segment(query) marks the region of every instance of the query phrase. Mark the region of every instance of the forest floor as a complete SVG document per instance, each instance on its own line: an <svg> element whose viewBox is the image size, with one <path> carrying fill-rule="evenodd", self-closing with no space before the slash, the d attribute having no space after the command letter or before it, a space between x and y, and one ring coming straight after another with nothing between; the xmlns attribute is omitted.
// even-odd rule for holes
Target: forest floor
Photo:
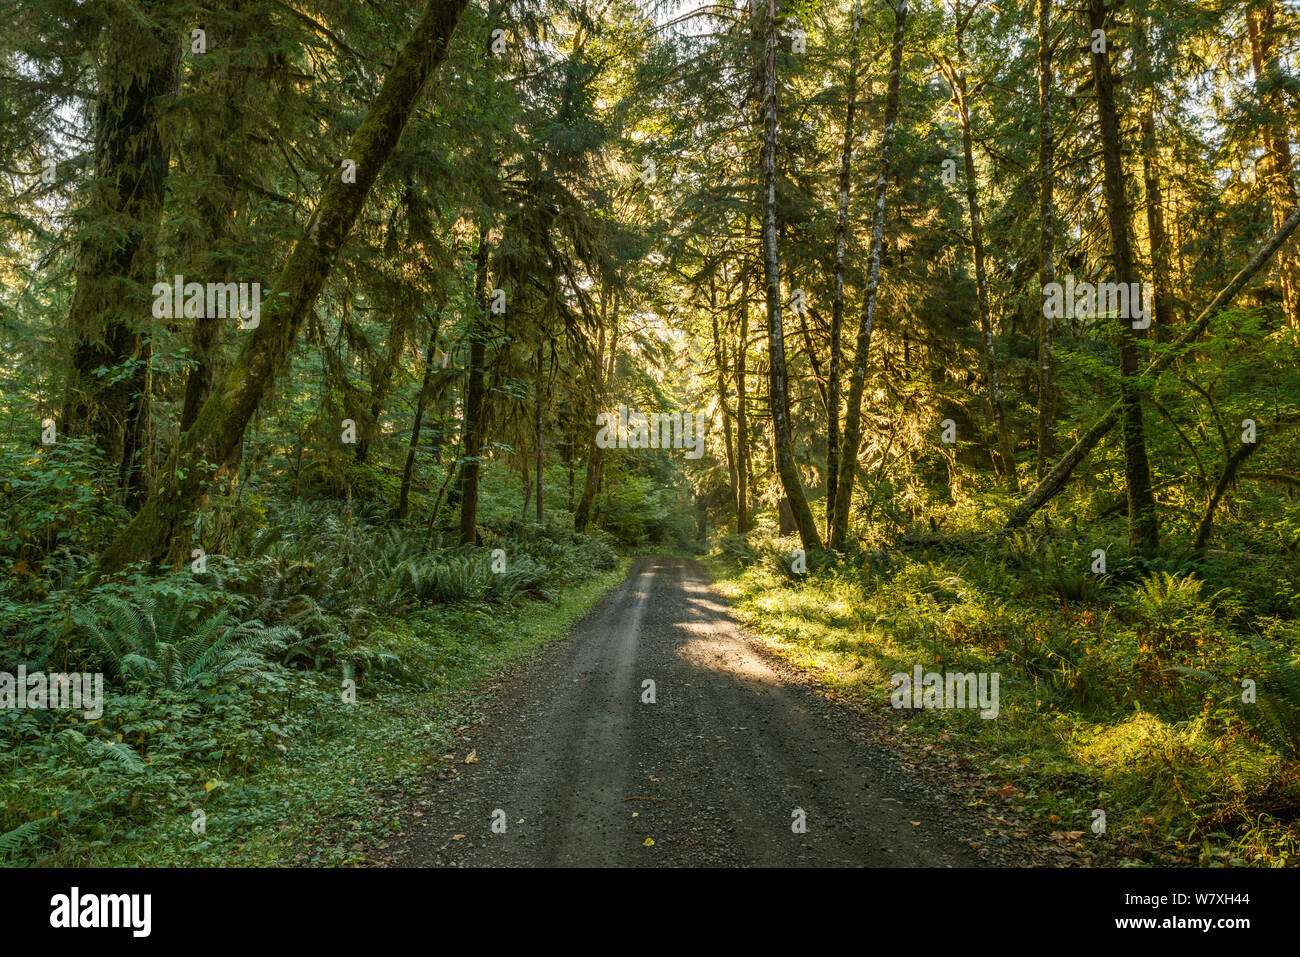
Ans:
<svg viewBox="0 0 1300 957"><path fill-rule="evenodd" d="M1086 864L1088 857L1052 842L979 772L939 756L910 753L896 742L895 728L778 657L740 627L700 564L688 558L639 558L623 583L600 601L567 638L502 680L483 704L478 727L461 740L457 760L431 777L422 796L407 809L403 840L391 842L368 862L401 866L587 865L592 866L1002 866Z"/></svg>

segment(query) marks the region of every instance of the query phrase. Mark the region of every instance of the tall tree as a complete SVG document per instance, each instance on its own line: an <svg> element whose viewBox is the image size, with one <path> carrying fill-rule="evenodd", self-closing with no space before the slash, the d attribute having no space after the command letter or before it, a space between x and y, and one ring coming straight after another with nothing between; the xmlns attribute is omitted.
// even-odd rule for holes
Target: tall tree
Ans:
<svg viewBox="0 0 1300 957"><path fill-rule="evenodd" d="M249 109L261 80L246 62L252 27L243 0L222 0L223 21L212 24L206 31L213 50L202 55L205 68L211 61L216 64L198 79L201 114L186 148L195 180L195 235L189 236L186 272L210 280L225 276L231 259L229 245L238 224L243 224L245 188L240 181L240 160L256 149L242 115ZM194 318L190 341L192 366L187 377L179 427L180 433L190 429L211 392L215 374L221 319L205 313Z"/></svg>
<svg viewBox="0 0 1300 957"><path fill-rule="evenodd" d="M841 152L835 237L835 253L827 395L827 481L826 518L828 539L833 535L834 513L839 466L841 385L842 334L844 304L844 270L847 241L856 101L856 87L860 56L861 10L860 0L855 0L853 13L850 62L845 83L845 112L843 142Z"/></svg>
<svg viewBox="0 0 1300 957"><path fill-rule="evenodd" d="M1169 242L1165 222L1164 195L1156 120L1158 92L1153 71L1148 33L1149 27L1146 9L1138 9L1134 15L1133 35L1135 63L1143 77L1142 103L1140 120L1144 191L1146 207L1146 220L1150 257L1154 321L1157 338L1166 339L1172 334L1173 310L1169 276Z"/></svg>
<svg viewBox="0 0 1300 957"><path fill-rule="evenodd" d="M955 23L954 36L957 58L956 64L944 57L941 61L952 92L953 102L957 110L962 143L966 197L970 223L985 382L1004 477L1011 488L1017 488L1016 466L1013 443L1004 411L994 338L986 260L984 229L974 158L969 89L965 69L965 31L978 6L975 2L964 12L959 2L954 9Z"/></svg>
<svg viewBox="0 0 1300 957"><path fill-rule="evenodd" d="M153 488L137 513L100 556L99 570L110 573L139 558L156 561L187 555L185 523L204 496L218 471L231 460L255 411L270 392L290 350L374 184L394 149L435 68L443 60L467 0L429 0L352 140L348 156L355 161L355 183L334 175L274 284L270 301L228 373L214 390L191 427L172 448Z"/></svg>
<svg viewBox="0 0 1300 957"><path fill-rule="evenodd" d="M776 66L777 31L776 22L776 0L767 0L765 25L764 82L764 132L761 163L763 172L763 254L769 350L769 401L772 416L774 449L777 471L803 545L805 549L821 549L821 541L811 509L808 504L792 449L789 400L783 328L776 218L776 156L778 137Z"/></svg>
<svg viewBox="0 0 1300 957"><path fill-rule="evenodd" d="M737 523L738 533L744 535L750 528L749 496L750 492L750 479L753 473L751 454L750 428L748 408L747 362L749 327L749 297L748 268L743 268L739 309L739 327L735 374L737 394Z"/></svg>
<svg viewBox="0 0 1300 957"><path fill-rule="evenodd" d="M888 180L891 172L896 127L899 110L902 60L908 4L907 0L898 0L894 8L894 25L879 166L875 187L868 270L847 399L842 456L840 461L830 546L837 550L843 549L847 541L850 507L861 443L861 417L867 365L878 295Z"/></svg>
<svg viewBox="0 0 1300 957"><path fill-rule="evenodd" d="M61 423L63 435L92 437L120 477L128 500L136 504L144 495L144 482L138 459L148 418L150 342L148 291L155 277L156 244L169 166L169 147L162 128L166 98L175 92L180 52L167 3L153 0L140 4L140 11L114 11L104 25L94 106L94 173L85 201L76 268L76 282L67 324L71 351Z"/></svg>
<svg viewBox="0 0 1300 957"><path fill-rule="evenodd" d="M464 448L460 470L460 535L462 543L473 544L477 539L478 498L481 456L484 434L484 410L486 349L487 277L489 257L487 223L480 222L475 266L474 295L470 308L469 361L463 423Z"/></svg>
<svg viewBox="0 0 1300 957"><path fill-rule="evenodd" d="M1038 11L1039 164L1040 198L1040 279L1044 288L1056 281L1055 254L1055 222L1053 193L1055 170L1055 144L1052 114L1053 62L1053 43L1051 37L1051 0L1039 0ZM1037 441L1036 446L1036 474L1039 479L1046 475L1054 451L1055 395L1053 344L1055 331L1053 319L1045 308L1038 311L1039 328Z"/></svg>
<svg viewBox="0 0 1300 957"><path fill-rule="evenodd" d="M1264 137L1264 181L1271 210L1273 229L1277 230L1297 206L1290 132L1286 119L1290 114L1282 100L1281 91L1284 82L1279 65L1275 32L1275 7L1272 0L1264 0L1248 10L1246 17L1252 64L1258 93ZM1284 246L1278 253L1278 269L1284 318L1290 328L1300 328L1300 246L1293 242Z"/></svg>
<svg viewBox="0 0 1300 957"><path fill-rule="evenodd" d="M1128 287L1135 279L1130 233L1130 213L1125 181L1119 119L1110 60L1110 44L1106 39L1109 5L1106 0L1089 0L1088 17L1092 37L1091 54L1104 172L1104 187L1115 280L1121 287ZM1136 343L1144 337L1144 330L1136 330L1128 318L1120 317L1119 345L1124 457L1131 548L1146 555L1153 555L1158 548L1159 522L1153 490L1144 429Z"/></svg>

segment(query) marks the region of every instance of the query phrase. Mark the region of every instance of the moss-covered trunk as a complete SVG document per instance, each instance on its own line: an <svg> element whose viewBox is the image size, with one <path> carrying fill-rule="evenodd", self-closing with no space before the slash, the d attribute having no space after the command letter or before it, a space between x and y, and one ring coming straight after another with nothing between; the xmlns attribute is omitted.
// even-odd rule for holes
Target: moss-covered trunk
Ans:
<svg viewBox="0 0 1300 957"><path fill-rule="evenodd" d="M159 123L166 99L175 89L180 52L179 42L167 27L158 23L167 11L160 2L141 3L143 16L123 11L114 15L105 27L95 107L94 175L80 213L75 285L67 323L71 351L60 429L63 436L90 436L121 476L129 501L143 498L139 458L148 416L148 381L149 289L155 274L156 243L169 165L169 150Z"/></svg>
<svg viewBox="0 0 1300 957"><path fill-rule="evenodd" d="M189 541L184 526L201 502L218 470L230 461L252 416L274 386L303 322L313 306L370 191L397 144L434 68L442 61L467 0L430 0L352 141L347 157L356 161L355 183L344 183L341 175L332 178L302 237L296 243L274 285L257 327L247 333L248 339L227 374L216 384L193 424L172 449L144 506L101 555L99 570L108 574L139 558L153 561L184 556Z"/></svg>
<svg viewBox="0 0 1300 957"><path fill-rule="evenodd" d="M487 335L481 311L485 309L488 254L486 225L481 225L479 234L475 276L475 300L472 307L474 311L469 332L470 344L463 427L464 451L460 468L460 535L463 543L474 544L477 538L477 511L481 453L482 449L485 382L485 339Z"/></svg>
<svg viewBox="0 0 1300 957"><path fill-rule="evenodd" d="M1055 258L1055 225L1054 204L1055 144L1052 116L1052 95L1053 79L1051 27L1051 0L1039 0L1038 38L1040 222L1040 278L1044 288L1056 281ZM1051 457L1054 453L1054 432L1056 400L1053 351L1054 321L1043 308L1039 311L1038 376L1038 404L1036 454L1036 475L1040 480L1047 474Z"/></svg>
<svg viewBox="0 0 1300 957"><path fill-rule="evenodd" d="M1146 337L1144 332L1134 329L1129 317L1120 316L1118 340L1125 475L1127 493L1130 548L1145 555L1153 555L1158 547L1159 523L1145 438L1140 385L1137 378L1139 360L1136 342ZM1108 48L1105 44L1096 44L1092 53L1093 76L1101 138L1105 193L1115 280L1122 288L1135 280L1131 243L1130 213L1126 190L1118 112ZM1106 0L1089 0L1089 26L1094 35L1106 28L1109 6Z"/></svg>

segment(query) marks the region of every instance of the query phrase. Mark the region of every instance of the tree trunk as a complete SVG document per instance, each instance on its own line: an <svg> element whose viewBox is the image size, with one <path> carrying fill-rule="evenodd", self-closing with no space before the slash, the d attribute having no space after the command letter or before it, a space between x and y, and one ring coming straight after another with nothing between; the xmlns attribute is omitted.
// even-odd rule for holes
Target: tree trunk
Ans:
<svg viewBox="0 0 1300 957"><path fill-rule="evenodd" d="M851 185L851 163L853 150L856 103L856 85L860 53L861 7L860 0L855 0L853 17L850 66L846 82L846 101L844 130L839 179L839 194L835 240L835 257L827 396L828 435L827 454L826 529L828 539L834 538L834 509L840 457L840 424L842 332L844 305L844 262L847 243L848 215Z"/></svg>
<svg viewBox="0 0 1300 957"><path fill-rule="evenodd" d="M1199 521L1192 550L1199 553L1207 547L1213 528L1213 517L1222 498L1228 488L1234 481L1242 464L1258 449L1258 441L1254 443L1242 443L1228 458L1226 465L1206 506Z"/></svg>
<svg viewBox="0 0 1300 957"><path fill-rule="evenodd" d="M247 333L248 339L233 365L201 409L195 423L174 446L140 512L101 555L99 569L110 573L137 559L160 560L169 553L174 557L186 554L185 522L198 506L218 471L231 459L252 416L273 387L306 316L310 312L373 185L388 160L433 71L443 58L467 0L430 0L352 141L348 155L356 161L356 183L343 183L341 176L332 177L316 210L281 271L257 328Z"/></svg>
<svg viewBox="0 0 1300 957"><path fill-rule="evenodd" d="M417 450L420 439L423 418L435 370L435 355L439 324L436 317L426 350L424 372L421 386L417 399L411 434L406 455L395 517L398 521L405 519L409 510L409 493Z"/></svg>
<svg viewBox="0 0 1300 957"><path fill-rule="evenodd" d="M242 133L241 114L249 105L250 69L236 63L249 44L250 21L242 15L243 0L225 0L224 6L234 15L231 27L208 37L226 58L224 68L212 75L210 100L217 113L206 116L199 122L199 131L190 153L204 180L196 194L196 216L200 233L189 258L188 270L200 273L208 281L227 278L222 271L230 256L230 240L243 209L239 170L241 158L247 166L249 145ZM213 315L195 318L190 341L193 364L187 376L179 427L180 434L191 428L213 385L221 320Z"/></svg>
<svg viewBox="0 0 1300 957"><path fill-rule="evenodd" d="M776 219L776 160L777 136L776 75L776 0L767 0L767 17L766 21L764 137L762 154L763 176L763 250L769 349L769 388L777 469L782 486L789 500L804 549L821 549L821 543L814 518L806 499L791 445L791 430L784 348Z"/></svg>
<svg viewBox="0 0 1300 957"><path fill-rule="evenodd" d="M966 196L971 225L971 233L986 388L996 434L1004 478L1012 489L1018 488L1014 451L1002 403L994 340L981 211L978 195L966 77L962 71L963 37L959 30L956 39L959 62L954 68L950 78L958 111L964 162Z"/></svg>
<svg viewBox="0 0 1300 957"><path fill-rule="evenodd" d="M737 470L732 438L731 416L726 402L726 368L725 345L721 337L715 302L711 302L712 311L712 326L716 363L716 385L723 422L725 451L727 463L730 495L733 503L737 502Z"/></svg>
<svg viewBox="0 0 1300 957"><path fill-rule="evenodd" d="M1265 152L1264 177L1271 210L1273 227L1276 231L1297 206L1297 197L1293 181L1290 132L1283 121L1286 111L1279 92L1281 80L1273 29L1275 10L1271 1L1247 12L1247 25L1255 82L1261 87L1260 98L1265 118ZM1278 253L1278 261L1283 313L1288 327L1300 329L1300 257L1295 243L1289 243Z"/></svg>
<svg viewBox="0 0 1300 957"><path fill-rule="evenodd" d="M413 302L402 302L397 315L390 320L383 357L370 369L368 378L369 394L366 420L362 424L354 458L359 465L367 462L372 442L379 437L378 422L391 387L410 331L415 323L417 305Z"/></svg>
<svg viewBox="0 0 1300 957"><path fill-rule="evenodd" d="M474 302L471 308L469 363L463 421L464 448L460 470L460 537L463 544L475 544L477 540L477 516L485 386L485 349L487 297L487 271L488 261L487 226L485 221L480 224L476 261Z"/></svg>
<svg viewBox="0 0 1300 957"><path fill-rule="evenodd" d="M875 189L870 255L864 302L857 337L854 364L850 379L834 513L835 517L830 545L838 551L844 548L849 530L849 513L861 441L861 408L868 356L876 307L881 262L887 185L891 168L895 131L899 107L902 58L908 5L907 0L898 0L894 12L895 21L879 168Z"/></svg>
<svg viewBox="0 0 1300 957"><path fill-rule="evenodd" d="M60 431L64 437L86 436L94 440L109 465L122 476L127 502L137 504L145 497L138 455L149 416L148 337L151 308L147 293L155 279L157 241L170 158L160 119L162 101L176 90L180 50L172 32L165 24L168 8L160 2L143 2L139 11L114 12L107 23L95 108L94 171L79 232L74 289L67 322L70 358Z"/></svg>
<svg viewBox="0 0 1300 957"><path fill-rule="evenodd" d="M1221 290L1177 340L1142 371L1143 378L1152 379L1169 367L1208 326L1213 318L1230 304L1243 287L1268 263L1276 252L1293 234L1300 223L1300 208L1297 208L1283 225L1255 254L1243 269ZM1100 420L1087 430L1074 445L1010 515L1005 528L1023 527L1034 513L1061 491L1073 470L1119 421L1123 404L1122 400L1113 404Z"/></svg>
<svg viewBox="0 0 1300 957"><path fill-rule="evenodd" d="M565 464L567 468L567 492L566 509L569 513L573 513L575 504L575 455L576 445L575 436L570 432L564 446Z"/></svg>
<svg viewBox="0 0 1300 957"><path fill-rule="evenodd" d="M1168 341L1173 331L1173 305L1170 292L1168 252L1168 238L1164 219L1163 194L1157 138L1155 111L1157 93L1151 65L1146 22L1142 19L1135 24L1134 45L1136 64L1140 72L1144 74L1145 98L1141 120L1143 175L1146 204L1146 216L1152 276L1154 325L1158 341Z"/></svg>
<svg viewBox="0 0 1300 957"><path fill-rule="evenodd" d="M1144 555L1155 555L1159 541L1159 523L1153 491L1144 433L1140 387L1135 378L1138 371L1137 341L1145 337L1144 331L1133 329L1131 320L1121 317L1119 334L1120 378L1125 469L1131 549ZM1106 201L1116 282L1123 286L1135 281L1130 239L1129 205L1126 194L1118 116L1108 49L1099 51L1094 47L1092 54L1093 75L1101 137ZM1089 26L1092 31L1104 30L1107 18L1108 0L1089 0Z"/></svg>
<svg viewBox="0 0 1300 957"><path fill-rule="evenodd" d="M737 533L743 536L749 529L749 479L752 474L752 464L750 456L750 437L747 402L747 385L746 362L748 346L749 292L748 267L742 260L742 289L739 318L739 334L736 361L737 407Z"/></svg>
<svg viewBox="0 0 1300 957"><path fill-rule="evenodd" d="M1038 38L1039 44L1039 148L1040 182L1040 274L1043 287L1056 281L1055 256L1055 226L1053 190L1055 171L1055 144L1052 117L1052 95L1053 77L1051 36L1051 0L1039 0ZM1056 398L1053 355L1054 321L1044 308L1039 310L1038 405L1036 453L1036 477L1041 480L1047 473L1050 459L1054 452L1054 431Z"/></svg>
<svg viewBox="0 0 1300 957"><path fill-rule="evenodd" d="M616 299L611 310L608 306L612 291L606 288L602 297L602 319L600 337L597 352L597 365L595 371L598 386L597 395L603 401L613 380L619 335L618 324L618 304ZM574 514L574 526L576 531L583 532L594 519L594 508L603 477L604 457L605 450L596 444L596 432L593 430L584 473L584 488ZM607 317L611 312L613 323L608 361L604 354L604 333Z"/></svg>
<svg viewBox="0 0 1300 957"><path fill-rule="evenodd" d="M537 494L536 505L536 517L538 524L544 523L544 504L543 500L544 484L544 428L545 406L544 361L545 341L539 344L537 359L536 403L536 458L535 465Z"/></svg>

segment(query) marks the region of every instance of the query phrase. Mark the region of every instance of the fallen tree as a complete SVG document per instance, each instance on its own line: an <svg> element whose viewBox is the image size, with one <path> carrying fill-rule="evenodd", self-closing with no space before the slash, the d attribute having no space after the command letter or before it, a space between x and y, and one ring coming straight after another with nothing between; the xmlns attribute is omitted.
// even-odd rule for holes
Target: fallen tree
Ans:
<svg viewBox="0 0 1300 957"><path fill-rule="evenodd" d="M1194 551L1201 552L1206 548L1212 534L1214 513L1226 491L1235 481L1242 464L1259 449L1260 441L1244 442L1229 456L1224 469L1203 512L1199 522L1193 546ZM1289 426L1300 420L1300 415L1291 415L1283 418L1274 423L1274 429Z"/></svg>
<svg viewBox="0 0 1300 957"><path fill-rule="evenodd" d="M1216 315L1229 305L1245 285L1264 267L1300 224L1300 209L1297 209L1225 287L1221 290L1177 340L1151 362L1141 374L1143 379L1159 374L1171 365L1204 331ZM1033 515L1061 490L1074 470L1083 460L1120 421L1124 403L1120 400L1115 402L1096 424L1090 427L1058 461L1052 469L1013 511L1006 524L1007 529L1023 527Z"/></svg>

